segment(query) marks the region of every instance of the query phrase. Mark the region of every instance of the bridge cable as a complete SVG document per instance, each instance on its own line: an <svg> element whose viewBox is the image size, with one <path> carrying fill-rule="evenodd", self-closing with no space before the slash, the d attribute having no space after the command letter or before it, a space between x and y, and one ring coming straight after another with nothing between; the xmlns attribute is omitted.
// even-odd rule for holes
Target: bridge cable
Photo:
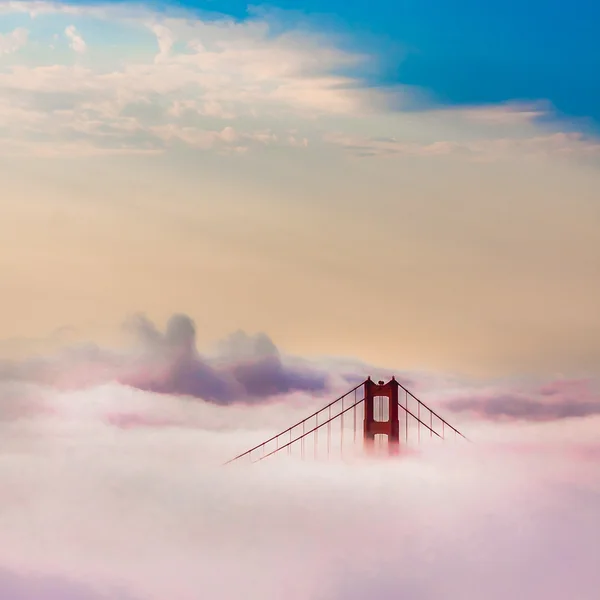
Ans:
<svg viewBox="0 0 600 600"><path fill-rule="evenodd" d="M304 424L309 420L315 417L317 418L317 425L318 423L318 415L352 393L354 393L356 399L356 393L359 388L364 385L364 381L359 384L314 413L263 442L240 454L226 462L225 465L233 462L247 455L273 441L277 440L281 436L289 432L291 435L291 431L297 427ZM319 425L312 431L317 431L320 427ZM357 404L356 402L349 408L351 408ZM364 399L363 397L358 403L362 402ZM282 448L287 447L287 445L280 447ZM328 423L326 421L323 425Z"/></svg>

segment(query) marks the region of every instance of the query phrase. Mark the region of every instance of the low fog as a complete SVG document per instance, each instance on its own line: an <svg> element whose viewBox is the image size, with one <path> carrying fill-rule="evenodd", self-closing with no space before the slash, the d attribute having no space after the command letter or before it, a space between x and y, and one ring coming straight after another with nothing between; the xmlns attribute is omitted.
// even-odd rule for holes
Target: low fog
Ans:
<svg viewBox="0 0 600 600"><path fill-rule="evenodd" d="M435 391L432 381L421 381L422 399L473 439L473 443L422 444L392 460L371 460L356 454L345 460L300 461L286 456L253 464L222 466L222 462L308 414L363 373L353 373L345 362L317 388L296 386L276 394L249 394L253 401L234 402L136 385L111 376L86 379L84 385L62 386L47 378L48 365L58 365L63 376L71 371L64 354L59 359L36 359L45 366L43 378L29 363L5 365L0 387L0 598L8 600L325 600L408 599L505 600L509 598L596 600L600 583L597 565L600 552L600 418L591 414L568 414L533 408L534 418L471 408L497 394L499 387L477 392L448 380ZM253 359L237 336L237 355L230 349L211 359L196 357L212 371L236 381L233 355L250 370ZM331 371L331 363L318 367L280 357L281 373L292 367L296 376ZM548 383L552 403L561 389L564 398L584 384ZM452 410L452 403L470 399L470 410ZM164 347L164 337L145 341Z"/></svg>

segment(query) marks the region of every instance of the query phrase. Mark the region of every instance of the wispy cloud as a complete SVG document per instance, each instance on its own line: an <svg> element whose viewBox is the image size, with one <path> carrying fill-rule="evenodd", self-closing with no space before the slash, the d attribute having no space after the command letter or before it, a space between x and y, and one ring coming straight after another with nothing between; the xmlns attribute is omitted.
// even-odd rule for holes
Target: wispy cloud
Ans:
<svg viewBox="0 0 600 600"><path fill-rule="evenodd" d="M560 132L536 137L509 137L463 141L443 140L430 143L422 143L407 141L395 138L375 138L361 137L338 133L329 133L324 136L325 142L339 146L353 155L364 157L400 157L404 156L427 157L460 156L473 161L490 161L511 159L515 157L537 159L553 156L572 157L600 157L600 141L577 132L565 133Z"/></svg>
<svg viewBox="0 0 600 600"><path fill-rule="evenodd" d="M478 417L496 421L518 420L523 421L551 421L600 415L600 392L594 388L594 382L577 380L558 380L544 385L530 393L509 390L499 391L454 398L448 402L447 406L450 410L460 413L470 413Z"/></svg>
<svg viewBox="0 0 600 600"><path fill-rule="evenodd" d="M487 123L503 125L526 124L546 116L551 113L551 107L545 103L539 102L531 104L509 103L499 105L464 107L458 110L446 109L447 112L478 123Z"/></svg>
<svg viewBox="0 0 600 600"><path fill-rule="evenodd" d="M0 57L14 53L25 46L28 40L28 31L23 28L18 28L9 33L0 34Z"/></svg>
<svg viewBox="0 0 600 600"><path fill-rule="evenodd" d="M81 54L85 52L87 48L87 46L83 38L74 25L69 25L65 30L65 34L69 40L69 45L74 52Z"/></svg>

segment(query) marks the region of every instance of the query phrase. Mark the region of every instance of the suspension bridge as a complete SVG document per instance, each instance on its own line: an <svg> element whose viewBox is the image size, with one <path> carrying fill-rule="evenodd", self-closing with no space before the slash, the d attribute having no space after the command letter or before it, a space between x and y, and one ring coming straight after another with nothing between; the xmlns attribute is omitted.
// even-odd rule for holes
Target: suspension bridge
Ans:
<svg viewBox="0 0 600 600"><path fill-rule="evenodd" d="M381 452L393 456L399 454L403 446L428 440L439 442L450 438L468 440L462 433L425 404L393 377L386 383L382 381L375 382L369 378L309 416L259 444L234 457L225 464L244 461L255 463L276 455L291 455L305 459L329 458L333 456L342 457L350 445L355 452L358 446L368 453Z"/></svg>

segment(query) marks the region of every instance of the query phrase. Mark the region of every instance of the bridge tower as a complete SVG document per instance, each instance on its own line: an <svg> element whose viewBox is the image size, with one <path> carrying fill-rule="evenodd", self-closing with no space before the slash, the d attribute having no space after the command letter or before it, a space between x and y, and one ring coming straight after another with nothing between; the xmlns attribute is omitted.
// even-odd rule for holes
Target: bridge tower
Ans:
<svg viewBox="0 0 600 600"><path fill-rule="evenodd" d="M399 385L394 376L387 384L382 381L374 383L369 376L364 384L364 443L367 450L373 449L376 434L387 435L388 452L393 455L399 453L400 431L398 399L399 395Z"/></svg>

